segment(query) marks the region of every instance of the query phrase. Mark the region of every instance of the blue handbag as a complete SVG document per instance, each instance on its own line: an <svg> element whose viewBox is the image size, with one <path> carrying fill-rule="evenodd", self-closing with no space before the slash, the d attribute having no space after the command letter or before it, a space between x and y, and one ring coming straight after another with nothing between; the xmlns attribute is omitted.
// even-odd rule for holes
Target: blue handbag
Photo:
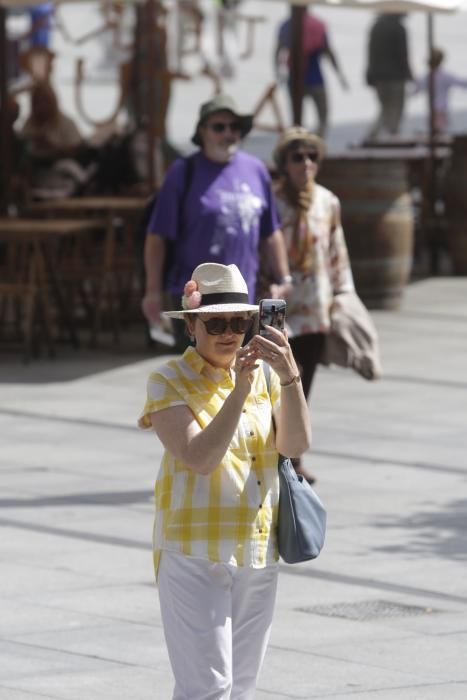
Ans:
<svg viewBox="0 0 467 700"><path fill-rule="evenodd" d="M319 554L324 544L326 527L326 511L321 501L312 487L302 476L297 475L290 459L280 454L279 459L279 475L280 487L277 538L279 554L284 561L291 564L305 561L316 558Z"/></svg>
<svg viewBox="0 0 467 700"><path fill-rule="evenodd" d="M301 476L297 475L290 459L280 454L278 466L280 487L278 517L277 537L279 554L284 561L291 564L302 562L316 558L319 554L324 544L326 527L326 511L324 506L311 485ZM268 365L263 363L264 372L269 394L270 380L270 369Z"/></svg>

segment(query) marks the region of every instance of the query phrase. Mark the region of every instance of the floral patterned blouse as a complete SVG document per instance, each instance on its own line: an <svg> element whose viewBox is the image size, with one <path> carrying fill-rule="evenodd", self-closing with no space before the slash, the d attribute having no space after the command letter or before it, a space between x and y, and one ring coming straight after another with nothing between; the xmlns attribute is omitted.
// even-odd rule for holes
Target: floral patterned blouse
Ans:
<svg viewBox="0 0 467 700"><path fill-rule="evenodd" d="M293 232L297 211L277 195L277 203L281 221L281 227L285 237L289 258L290 271L293 278L293 288L287 299L287 323L290 336L329 331L330 325L330 310L334 295L355 290L343 229L340 220L340 204L338 199L331 191L315 183L312 203L307 213L308 228L303 224L298 232L298 237L309 238L312 249L307 257L308 263L305 269L295 264Z"/></svg>

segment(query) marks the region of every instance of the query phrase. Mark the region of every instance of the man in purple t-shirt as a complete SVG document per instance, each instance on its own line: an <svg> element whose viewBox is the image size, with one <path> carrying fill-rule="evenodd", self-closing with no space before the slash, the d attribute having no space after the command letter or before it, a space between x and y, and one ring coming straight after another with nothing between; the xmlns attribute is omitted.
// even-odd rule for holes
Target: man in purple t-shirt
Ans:
<svg viewBox="0 0 467 700"><path fill-rule="evenodd" d="M204 262L214 262L237 265L248 284L250 301L254 301L259 258L258 247L261 240L277 281L271 288L271 296L278 298L287 294L291 281L286 250L271 190L270 178L266 168L260 160L239 150L240 140L252 129L252 116L239 114L231 97L218 95L201 107L198 121L192 141L201 148L189 159L179 159L171 167L161 188L148 225L145 248L146 289L142 304L143 311L149 322L156 323L160 317L162 291L168 291L178 309L184 285L197 265ZM165 284L163 278L169 248L170 257ZM187 168L191 169L187 188Z"/></svg>

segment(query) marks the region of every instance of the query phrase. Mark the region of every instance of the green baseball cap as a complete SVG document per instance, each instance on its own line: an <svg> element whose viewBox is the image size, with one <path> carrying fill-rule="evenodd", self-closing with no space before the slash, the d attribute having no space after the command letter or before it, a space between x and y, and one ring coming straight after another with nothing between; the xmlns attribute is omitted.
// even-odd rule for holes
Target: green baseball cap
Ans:
<svg viewBox="0 0 467 700"><path fill-rule="evenodd" d="M191 141L198 146L203 146L199 134L199 128L207 118L211 114L222 111L228 111L232 113L239 122L241 127L241 137L244 138L252 128L253 124L253 115L243 115L238 112L234 101L230 96L217 94L210 100L202 104L199 111L198 121L193 135Z"/></svg>

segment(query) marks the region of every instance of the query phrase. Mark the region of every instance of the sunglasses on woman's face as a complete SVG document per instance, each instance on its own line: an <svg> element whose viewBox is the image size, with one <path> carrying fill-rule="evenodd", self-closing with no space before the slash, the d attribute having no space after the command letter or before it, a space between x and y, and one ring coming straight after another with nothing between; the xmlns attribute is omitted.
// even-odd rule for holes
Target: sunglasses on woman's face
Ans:
<svg viewBox="0 0 467 700"><path fill-rule="evenodd" d="M229 130L233 133L241 133L241 126L240 122L231 122L227 123L223 122L213 122L207 126L214 132L219 134L223 133L227 130Z"/></svg>
<svg viewBox="0 0 467 700"><path fill-rule="evenodd" d="M211 335L223 335L229 326L233 334L245 334L249 329L253 322L253 318L233 317L229 319L222 317L213 317L207 320L200 319L204 323L207 333Z"/></svg>
<svg viewBox="0 0 467 700"><path fill-rule="evenodd" d="M315 163L318 162L319 156L316 151L310 151L305 153L301 152L295 152L290 154L290 161L296 164L303 163L307 159Z"/></svg>

